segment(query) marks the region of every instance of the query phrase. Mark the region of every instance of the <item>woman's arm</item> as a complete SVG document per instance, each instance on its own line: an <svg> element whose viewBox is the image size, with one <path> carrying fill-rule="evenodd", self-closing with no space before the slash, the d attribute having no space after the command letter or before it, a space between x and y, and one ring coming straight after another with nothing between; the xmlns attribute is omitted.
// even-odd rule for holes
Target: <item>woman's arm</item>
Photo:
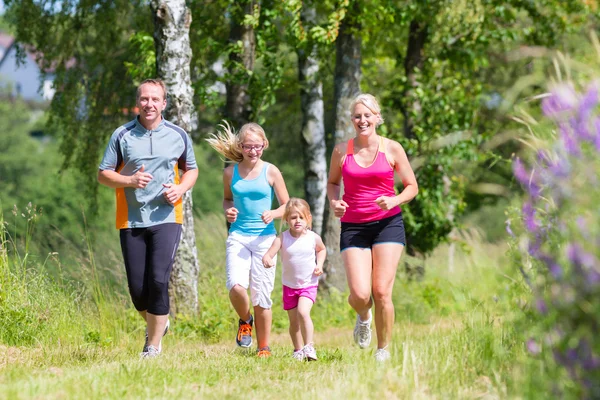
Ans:
<svg viewBox="0 0 600 400"><path fill-rule="evenodd" d="M331 156L330 167L327 189L327 196L329 200L329 204L336 217L341 218L345 213L348 204L344 201L339 199L340 191L340 186L342 178L342 173L341 168L342 160L345 155L346 141L335 146Z"/></svg>
<svg viewBox="0 0 600 400"><path fill-rule="evenodd" d="M414 172L409 162L405 151L401 145L397 142L390 140L389 139L388 144L389 153L392 158L392 165L402 182L404 187L400 194L390 197L382 196L375 200L381 208L385 210L410 202L418 193L418 186Z"/></svg>

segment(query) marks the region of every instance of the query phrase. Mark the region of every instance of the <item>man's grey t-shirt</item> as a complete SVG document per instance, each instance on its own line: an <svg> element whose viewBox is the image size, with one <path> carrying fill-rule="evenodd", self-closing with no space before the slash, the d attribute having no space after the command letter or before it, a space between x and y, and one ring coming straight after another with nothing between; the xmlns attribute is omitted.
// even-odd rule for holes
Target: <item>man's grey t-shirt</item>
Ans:
<svg viewBox="0 0 600 400"><path fill-rule="evenodd" d="M116 229L147 227L164 223L183 223L183 211L181 198L175 205L169 204L163 195L165 189L163 184L169 183L180 184L180 173L197 168L191 140L186 132L181 128L163 118L160 124L153 130L148 130L136 119L116 129L112 135L99 168L101 170L114 170L122 175L131 176L143 167L145 172L149 173L154 177L145 188L139 189L127 187L116 189L117 204Z"/></svg>

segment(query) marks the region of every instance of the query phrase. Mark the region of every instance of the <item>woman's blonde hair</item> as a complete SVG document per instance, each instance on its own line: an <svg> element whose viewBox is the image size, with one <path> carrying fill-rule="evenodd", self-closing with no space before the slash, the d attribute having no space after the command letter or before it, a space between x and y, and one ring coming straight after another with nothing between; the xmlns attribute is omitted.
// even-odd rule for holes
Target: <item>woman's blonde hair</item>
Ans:
<svg viewBox="0 0 600 400"><path fill-rule="evenodd" d="M237 134L232 126L227 121L223 121L223 124L218 124L218 134L210 134L209 138L205 140L210 144L210 146L227 159L238 163L243 161L243 157L242 144L247 135L254 134L262 139L264 146L263 150L268 148L269 142L263 129L259 124L253 123L248 123L243 125Z"/></svg>
<svg viewBox="0 0 600 400"><path fill-rule="evenodd" d="M312 217L309 204L305 200L298 198L290 198L286 205L285 212L284 210L283 220L287 222L287 219L294 209L297 209L298 211L304 218L307 222L308 229L312 229Z"/></svg>
<svg viewBox="0 0 600 400"><path fill-rule="evenodd" d="M365 93L357 96L352 102L350 106L350 111L351 115L352 115L357 104L361 104L368 108L372 112L379 115L379 119L377 123L377 127L384 123L384 119L382 115L380 106L375 96Z"/></svg>

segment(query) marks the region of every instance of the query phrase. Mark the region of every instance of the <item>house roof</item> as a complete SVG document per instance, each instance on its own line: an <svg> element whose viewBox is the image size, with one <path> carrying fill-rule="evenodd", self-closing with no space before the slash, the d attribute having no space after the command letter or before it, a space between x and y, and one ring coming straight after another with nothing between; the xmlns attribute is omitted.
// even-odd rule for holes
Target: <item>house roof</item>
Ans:
<svg viewBox="0 0 600 400"><path fill-rule="evenodd" d="M0 65L2 65L4 61L8 56L11 49L16 43L14 37L4 32L0 31ZM25 46L26 56L36 64L40 70L42 70L46 73L55 73L55 66L53 65L47 68L43 68L42 60L43 58L43 54L37 51L30 46ZM75 64L75 60L76 59L72 58L66 61L66 67L71 69Z"/></svg>
<svg viewBox="0 0 600 400"><path fill-rule="evenodd" d="M0 48L7 49L11 46L14 41L14 37L4 32L0 31Z"/></svg>

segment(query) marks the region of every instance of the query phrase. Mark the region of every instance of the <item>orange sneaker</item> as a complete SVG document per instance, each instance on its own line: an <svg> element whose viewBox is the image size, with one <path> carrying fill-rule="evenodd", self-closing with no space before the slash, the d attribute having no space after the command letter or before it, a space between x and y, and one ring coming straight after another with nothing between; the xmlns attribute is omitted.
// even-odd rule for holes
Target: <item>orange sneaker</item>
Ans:
<svg viewBox="0 0 600 400"><path fill-rule="evenodd" d="M238 346L245 348L251 347L252 343L252 330L253 318L251 317L249 324L240 319L239 321L238 332L236 338L236 342Z"/></svg>
<svg viewBox="0 0 600 400"><path fill-rule="evenodd" d="M257 356L260 358L267 358L271 356L271 351L269 345L258 350Z"/></svg>

